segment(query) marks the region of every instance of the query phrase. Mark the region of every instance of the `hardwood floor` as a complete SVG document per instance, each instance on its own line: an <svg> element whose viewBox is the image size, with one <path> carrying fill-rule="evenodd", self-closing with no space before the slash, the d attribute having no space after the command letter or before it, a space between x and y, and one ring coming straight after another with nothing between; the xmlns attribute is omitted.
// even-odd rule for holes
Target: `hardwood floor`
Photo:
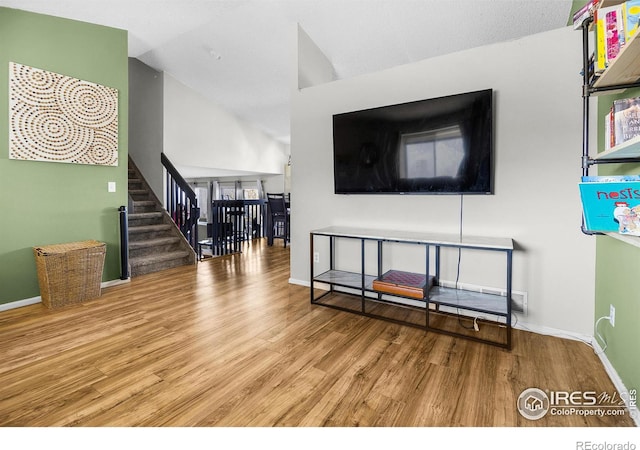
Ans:
<svg viewBox="0 0 640 450"><path fill-rule="evenodd" d="M52 311L39 304L0 313L0 425L5 426L470 426L634 426L629 416L547 415L538 421L529 420L519 415L515 404L522 390L532 387L553 391L591 391L614 394L615 390L593 350L583 343L514 330L512 351L311 305L308 288L289 284L289 250L258 241L243 248L245 253L207 260L195 267L182 267L135 278L129 283L104 289L101 298Z"/></svg>

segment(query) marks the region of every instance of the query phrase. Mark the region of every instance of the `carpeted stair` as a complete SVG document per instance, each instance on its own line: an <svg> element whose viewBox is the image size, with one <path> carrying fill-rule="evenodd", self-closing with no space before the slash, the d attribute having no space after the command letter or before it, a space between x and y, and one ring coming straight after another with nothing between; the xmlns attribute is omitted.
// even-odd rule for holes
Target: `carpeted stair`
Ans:
<svg viewBox="0 0 640 450"><path fill-rule="evenodd" d="M129 159L129 173L128 177L129 201L128 225L129 231L129 257L131 277L159 271L183 265L195 265L197 261L197 255L191 247L153 192L131 159Z"/></svg>

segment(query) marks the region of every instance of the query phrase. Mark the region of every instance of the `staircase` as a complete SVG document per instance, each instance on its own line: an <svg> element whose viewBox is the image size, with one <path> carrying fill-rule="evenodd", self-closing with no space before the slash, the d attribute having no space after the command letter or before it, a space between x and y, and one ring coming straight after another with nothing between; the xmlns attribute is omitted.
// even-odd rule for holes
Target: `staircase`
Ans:
<svg viewBox="0 0 640 450"><path fill-rule="evenodd" d="M153 192L131 159L129 158L128 184L129 202L128 228L130 273L132 277L185 265L195 265L197 261L196 253L182 234Z"/></svg>

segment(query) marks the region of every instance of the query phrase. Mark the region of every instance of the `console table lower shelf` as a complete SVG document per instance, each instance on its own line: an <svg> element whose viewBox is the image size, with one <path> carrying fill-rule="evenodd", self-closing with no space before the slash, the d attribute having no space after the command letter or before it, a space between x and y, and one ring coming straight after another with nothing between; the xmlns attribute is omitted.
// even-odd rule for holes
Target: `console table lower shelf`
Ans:
<svg viewBox="0 0 640 450"><path fill-rule="evenodd" d="M511 302L506 300L511 297L511 275L512 245L506 244L497 247L469 246L459 242L433 241L426 239L408 241L426 245L428 261L430 248L435 248L435 275L426 275L429 271L428 262L426 273L422 278L430 281L423 298L417 298L414 290L405 295L399 294L403 290L376 290L374 282L382 276L365 273L364 254L366 240L378 240L378 273L382 275L382 243L387 241L382 237L371 237L371 232L366 235L336 233L335 228L317 230L311 233L311 254L314 255L314 236L330 236L330 269L315 275L313 259L311 263L311 303L331 308L426 330L494 345L507 349L511 349ZM452 247L460 246L477 250L498 250L506 253L507 284L506 295L458 289L438 280L439 272L440 247L446 245ZM357 272L335 269L334 245L336 237L348 237L362 240L362 272ZM395 236L390 242L399 242Z"/></svg>

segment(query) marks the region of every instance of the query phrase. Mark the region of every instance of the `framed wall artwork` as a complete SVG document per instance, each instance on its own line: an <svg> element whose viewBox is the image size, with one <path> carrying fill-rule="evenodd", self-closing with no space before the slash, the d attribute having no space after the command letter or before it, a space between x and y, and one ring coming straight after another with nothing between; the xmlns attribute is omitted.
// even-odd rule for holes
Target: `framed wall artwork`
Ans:
<svg viewBox="0 0 640 450"><path fill-rule="evenodd" d="M117 89L24 65L10 62L9 91L10 102L9 121L9 159L114 166L118 166L118 93Z"/></svg>

